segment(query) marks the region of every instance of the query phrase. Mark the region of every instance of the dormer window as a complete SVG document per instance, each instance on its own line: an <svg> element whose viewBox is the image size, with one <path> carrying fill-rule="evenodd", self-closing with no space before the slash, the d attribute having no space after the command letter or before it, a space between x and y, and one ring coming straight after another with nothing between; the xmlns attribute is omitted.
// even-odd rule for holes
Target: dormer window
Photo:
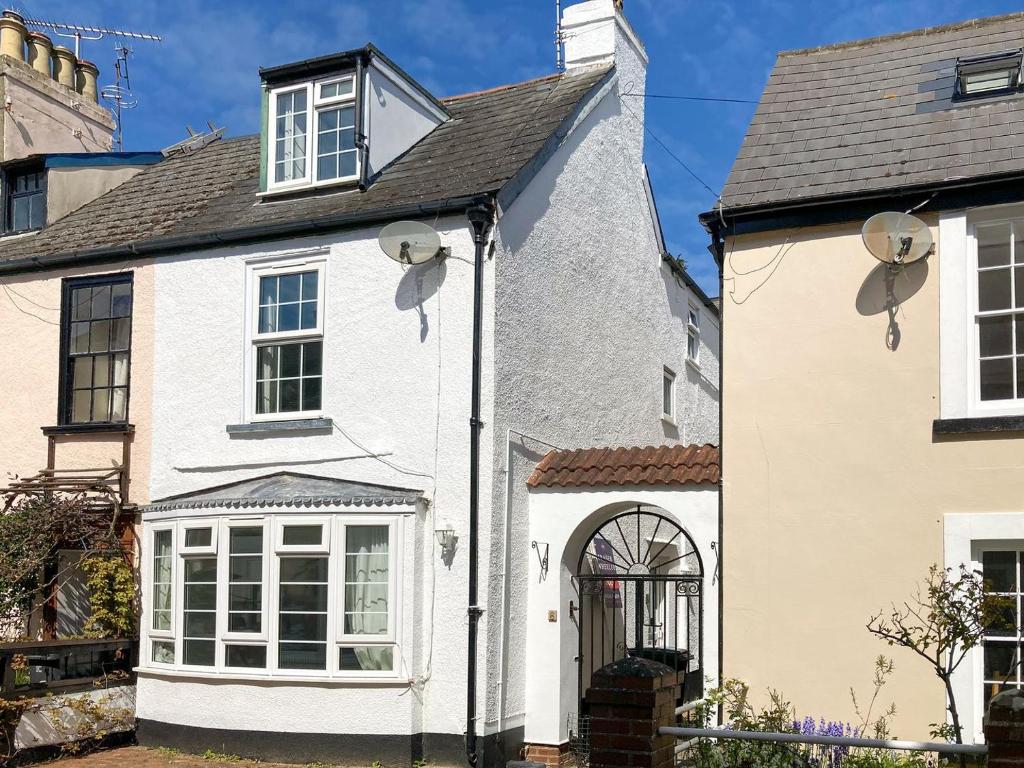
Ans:
<svg viewBox="0 0 1024 768"><path fill-rule="evenodd" d="M357 180L359 176L359 158L356 146L356 99L355 78L351 75L278 88L271 91L269 159L269 189L285 189L311 185Z"/></svg>
<svg viewBox="0 0 1024 768"><path fill-rule="evenodd" d="M5 200L4 233L18 233L41 229L45 225L46 211L46 171L37 165L8 169L4 174Z"/></svg>
<svg viewBox="0 0 1024 768"><path fill-rule="evenodd" d="M1021 89L1022 48L1015 51L980 56L959 58L956 65L956 82L954 90L954 98L958 99L1014 93Z"/></svg>

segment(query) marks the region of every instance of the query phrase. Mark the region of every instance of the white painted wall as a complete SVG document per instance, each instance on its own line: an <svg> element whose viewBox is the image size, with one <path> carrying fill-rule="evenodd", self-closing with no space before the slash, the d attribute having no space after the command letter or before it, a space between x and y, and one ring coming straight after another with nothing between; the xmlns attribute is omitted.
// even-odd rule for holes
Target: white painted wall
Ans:
<svg viewBox="0 0 1024 768"><path fill-rule="evenodd" d="M374 714L332 724L347 733L371 723L378 732L462 733L465 725L466 557L472 298L472 238L462 216L432 222L454 254L447 262L405 270L379 252L376 228L279 243L182 255L157 262L154 448L151 499L281 470L424 489L433 500L428 516L416 526L413 676L418 691L354 691ZM646 58L620 24L615 35L618 78L517 198L502 211L494 236L497 244L485 266L480 572L482 618L479 657L479 733L524 726L528 699L527 642L530 541L526 477L547 448L514 434L511 466L505 467L507 429L520 430L559 446L717 441L716 392L685 374L687 292L662 262L643 186L643 103L623 109L617 91L642 88ZM224 427L243 420L244 282L247 259L327 252L324 411L338 426L332 434L230 437ZM141 679L140 710L144 717L169 717L168 691L196 701L195 715L179 711L175 716L206 727L233 727L218 686L201 681ZM678 373L681 428L661 422L662 368L667 365ZM268 728L292 716L280 712L288 698L272 685L248 706ZM443 520L457 531L461 546L450 569L441 565L433 533ZM717 333L705 324L702 364L709 379L717 379Z"/></svg>
<svg viewBox="0 0 1024 768"><path fill-rule="evenodd" d="M411 147L446 119L437 107L429 104L423 96L412 89L405 80L377 58L373 58L366 72L366 95L364 132L369 138L369 163L368 174L370 178Z"/></svg>
<svg viewBox="0 0 1024 768"><path fill-rule="evenodd" d="M560 447L718 442L718 331L706 309L700 372L686 364L686 320L690 293L663 262L644 186L642 99L632 99L627 111L618 95L625 90L643 91L646 56L622 24L613 23L617 79L499 220L495 263L498 290L495 338L496 381L494 450L500 457L505 451L508 428ZM487 657L486 711L488 732L521 726L534 686L526 653L526 634L536 608L528 607L529 566L535 559L528 534L528 497L525 480L548 446L513 434L510 466L494 465L494 511L508 507L508 531L503 514L491 519L492 550L489 613L485 615L489 648L497 650ZM677 372L678 427L662 422L662 378L664 365ZM506 535L511 545L506 558L503 545Z"/></svg>
<svg viewBox="0 0 1024 768"><path fill-rule="evenodd" d="M472 308L472 244L464 217L438 220L435 225L456 258L408 269L388 259L377 246L377 229L341 233L334 236L188 254L157 262L154 458L151 485L153 499L287 470L423 490L434 501L426 516L411 527L409 604L413 606L410 674L423 690L355 688L332 696L349 707L349 718L338 720L334 709L304 708L305 732L329 727L338 732L426 732L460 734L463 730L465 696L465 645L467 490ZM332 418L337 428L330 434L280 433L250 437L228 436L225 427L243 420L245 263L254 258L320 251L328 253L326 284L324 415ZM235 719L220 692L235 689L187 679L160 679L140 678L140 716L218 728L234 727ZM250 695L246 706L250 729L288 722L295 686L259 686L259 703ZM442 565L433 532L440 517L450 522L464 542L450 569ZM484 403L493 390L490 358L493 308L486 300ZM483 473L484 519L489 514L490 474ZM484 430L483 463L490 467L490 427ZM486 270L486 296L493 296L492 271ZM176 706L182 697L195 705L190 711ZM173 684L176 699L165 696ZM487 541L480 557L487 562Z"/></svg>
<svg viewBox="0 0 1024 768"><path fill-rule="evenodd" d="M577 668L578 629L570 617L569 604L581 605L574 578L581 553L593 532L614 515L641 504L660 508L669 514L695 542L703 564L703 671L706 680L718 680L717 635L718 594L716 574L717 556L711 544L717 542L718 492L711 485L649 488L575 489L534 489L530 495L528 539L549 547L549 573L543 579L537 557L530 558L528 570L528 609L523 656L529 681L526 700L526 740L531 743L558 744L567 740L567 717L578 712ZM548 610L558 610L558 622L548 622Z"/></svg>

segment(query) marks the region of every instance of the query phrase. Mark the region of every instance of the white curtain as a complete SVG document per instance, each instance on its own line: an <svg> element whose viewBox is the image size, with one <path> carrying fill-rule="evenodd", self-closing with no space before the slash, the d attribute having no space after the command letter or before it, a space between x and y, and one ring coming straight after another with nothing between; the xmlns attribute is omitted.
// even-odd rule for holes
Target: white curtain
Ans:
<svg viewBox="0 0 1024 768"><path fill-rule="evenodd" d="M389 610L388 602L389 588L389 530L387 526L349 526L346 535L346 605L345 630L347 634L375 636L387 634ZM393 666L393 653L391 647L358 647L353 650L362 670L391 670Z"/></svg>

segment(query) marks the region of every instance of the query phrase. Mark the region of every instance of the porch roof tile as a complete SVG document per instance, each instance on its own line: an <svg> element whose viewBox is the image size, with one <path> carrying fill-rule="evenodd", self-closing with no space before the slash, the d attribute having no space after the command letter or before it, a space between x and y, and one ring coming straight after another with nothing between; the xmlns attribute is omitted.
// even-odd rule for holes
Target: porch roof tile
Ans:
<svg viewBox="0 0 1024 768"><path fill-rule="evenodd" d="M718 446L707 445L669 445L638 447L600 447L550 451L537 465L527 482L529 487L568 487L593 486L716 484L721 476Z"/></svg>

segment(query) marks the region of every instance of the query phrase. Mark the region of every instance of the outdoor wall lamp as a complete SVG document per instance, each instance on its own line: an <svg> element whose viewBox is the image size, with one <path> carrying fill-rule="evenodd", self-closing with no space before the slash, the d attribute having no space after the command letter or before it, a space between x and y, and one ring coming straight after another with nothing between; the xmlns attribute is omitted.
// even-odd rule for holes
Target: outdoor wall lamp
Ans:
<svg viewBox="0 0 1024 768"><path fill-rule="evenodd" d="M441 554L442 560L449 568L453 559L459 538L453 528L449 524L442 523L442 527L435 530L435 536L441 548Z"/></svg>

